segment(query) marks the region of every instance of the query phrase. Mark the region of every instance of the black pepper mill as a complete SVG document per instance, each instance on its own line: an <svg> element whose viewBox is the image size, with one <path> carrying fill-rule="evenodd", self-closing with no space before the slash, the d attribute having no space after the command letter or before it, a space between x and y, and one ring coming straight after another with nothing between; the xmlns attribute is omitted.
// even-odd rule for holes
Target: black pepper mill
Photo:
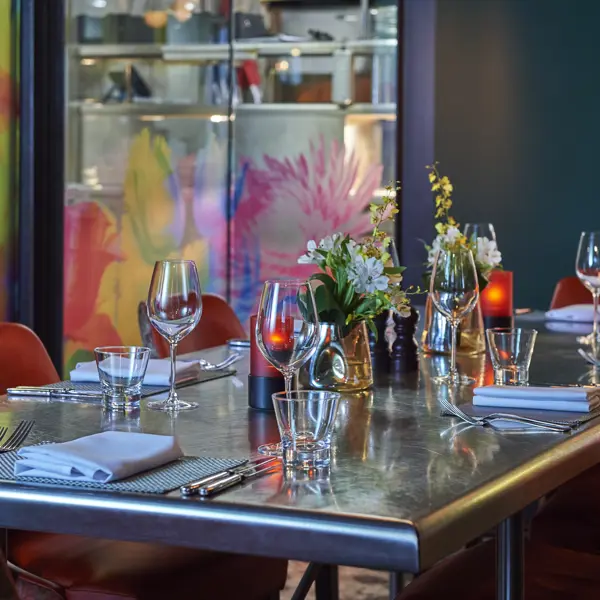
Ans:
<svg viewBox="0 0 600 600"><path fill-rule="evenodd" d="M377 337L369 328L369 342L372 366L374 373L388 372L390 365L390 354L388 341L386 338L386 333L387 323L389 315L389 310L372 319L377 331Z"/></svg>
<svg viewBox="0 0 600 600"><path fill-rule="evenodd" d="M391 364L394 370L398 372L406 373L418 370L418 348L415 336L417 323L419 318L419 313L412 306L410 316L404 318L395 313L393 314L394 326L394 330L396 334L396 339L392 345L391 354Z"/></svg>

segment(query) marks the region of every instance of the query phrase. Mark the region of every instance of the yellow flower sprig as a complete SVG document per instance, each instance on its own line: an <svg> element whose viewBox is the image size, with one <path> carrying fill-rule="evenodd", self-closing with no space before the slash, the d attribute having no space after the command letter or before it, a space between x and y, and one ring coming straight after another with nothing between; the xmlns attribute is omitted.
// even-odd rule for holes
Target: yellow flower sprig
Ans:
<svg viewBox="0 0 600 600"><path fill-rule="evenodd" d="M441 176L438 169L438 161L433 164L425 166L429 171L429 181L431 185L431 190L436 194L435 199L436 209L435 218L440 220L436 223L435 227L438 234L444 234L452 227L459 228L459 223L448 213L453 206L452 197L452 193L454 189L452 184L447 176ZM456 245L468 246L468 241L465 236L461 234L460 238L457 238Z"/></svg>
<svg viewBox="0 0 600 600"><path fill-rule="evenodd" d="M389 261L390 255L386 251L389 246L391 239L386 232L380 229L381 225L386 222L394 219L399 210L397 204L396 197L401 188L398 182L395 188L390 185L386 186L386 192L380 204L371 203L369 208L370 212L370 220L374 227L372 234L364 240L364 245L365 255L370 258L371 257L382 260L384 264Z"/></svg>

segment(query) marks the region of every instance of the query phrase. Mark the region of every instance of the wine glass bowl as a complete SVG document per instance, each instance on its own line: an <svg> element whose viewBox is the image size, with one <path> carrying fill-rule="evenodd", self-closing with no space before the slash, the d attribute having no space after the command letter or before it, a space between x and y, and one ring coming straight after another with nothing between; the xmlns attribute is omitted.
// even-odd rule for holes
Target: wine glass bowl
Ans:
<svg viewBox="0 0 600 600"><path fill-rule="evenodd" d="M319 320L313 291L309 282L301 280L271 280L264 283L256 321L256 334L257 346L267 361L283 374L285 382L285 391L287 396L291 395L293 378L298 369L310 358L317 348L319 337ZM265 444L258 448L259 453L270 455L281 455L281 444Z"/></svg>
<svg viewBox="0 0 600 600"><path fill-rule="evenodd" d="M594 353L597 354L598 338L598 301L600 293L600 231L595 232L581 232L580 239L576 259L575 270L578 277L584 286L591 292L593 299L594 312L593 319L593 329L592 333L586 336L579 337L577 341L584 344L592 344Z"/></svg>
<svg viewBox="0 0 600 600"><path fill-rule="evenodd" d="M476 306L479 296L478 277L472 253L469 249L461 246L453 249L441 249L437 252L434 262L430 285L430 293L432 301L439 312L450 322L452 335L451 354L451 362L449 374L436 378L439 383L455 385L462 383L473 383L473 378L459 375L456 365L457 330L461 319L472 311Z"/></svg>
<svg viewBox="0 0 600 600"><path fill-rule="evenodd" d="M464 235L471 242L479 238L486 238L491 241L497 242L495 229L493 223L467 223L464 227Z"/></svg>
<svg viewBox="0 0 600 600"><path fill-rule="evenodd" d="M178 342L192 332L199 322L202 314L202 298L198 272L194 262L186 260L167 260L156 262L148 294L147 309L149 321L156 330L169 343L171 364L170 390L166 400L147 403L151 409L174 412L198 407L197 403L180 401L176 391L176 349Z"/></svg>

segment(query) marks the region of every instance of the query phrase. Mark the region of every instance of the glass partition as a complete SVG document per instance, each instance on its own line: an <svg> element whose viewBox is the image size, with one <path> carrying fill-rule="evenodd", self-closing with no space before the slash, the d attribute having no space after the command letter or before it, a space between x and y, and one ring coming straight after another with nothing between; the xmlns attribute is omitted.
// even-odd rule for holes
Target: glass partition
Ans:
<svg viewBox="0 0 600 600"><path fill-rule="evenodd" d="M145 298L154 260L166 257L194 258L201 270L204 289L227 297L244 323L249 318L264 279L307 274L296 262L308 242L340 230L359 236L369 230L368 204L382 197L384 186L395 179L397 6L370 6L366 13L357 3L335 8L248 0L71 0L68 4L68 125L65 263L66 270L65 357L67 365L88 357L97 344L139 343L138 306Z"/></svg>

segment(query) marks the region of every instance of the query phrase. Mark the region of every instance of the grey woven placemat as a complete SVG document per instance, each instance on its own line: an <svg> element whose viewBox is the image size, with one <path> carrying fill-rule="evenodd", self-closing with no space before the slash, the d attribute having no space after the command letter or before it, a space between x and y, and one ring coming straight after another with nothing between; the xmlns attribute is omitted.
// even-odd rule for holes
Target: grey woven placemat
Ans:
<svg viewBox="0 0 600 600"><path fill-rule="evenodd" d="M199 375L192 380L185 380L177 384L178 389L192 385L194 385L230 376L235 374L236 370L232 368L227 368L219 371L201 371ZM102 393L100 383L88 382L75 382L67 380L44 386L50 388L64 388L66 386L75 390L97 392L100 396ZM143 385L141 396L144 398L169 391L169 386L155 386ZM89 398L82 397L76 399L83 401L90 401Z"/></svg>
<svg viewBox="0 0 600 600"><path fill-rule="evenodd" d="M6 483L33 484L38 486L85 489L107 491L132 492L154 494L163 494L173 490L193 480L202 478L224 470L233 468L247 462L242 459L228 459L208 457L183 457L173 462L119 481L104 483L100 483L31 477L14 477L14 464L17 458L17 452L0 453L0 483Z"/></svg>

